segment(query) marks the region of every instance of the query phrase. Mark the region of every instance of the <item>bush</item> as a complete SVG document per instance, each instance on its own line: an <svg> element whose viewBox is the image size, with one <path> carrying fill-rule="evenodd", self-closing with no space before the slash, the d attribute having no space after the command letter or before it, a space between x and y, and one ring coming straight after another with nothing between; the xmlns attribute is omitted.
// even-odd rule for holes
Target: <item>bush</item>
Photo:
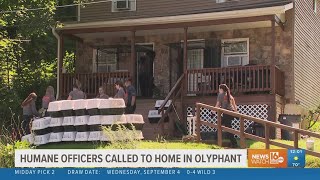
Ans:
<svg viewBox="0 0 320 180"><path fill-rule="evenodd" d="M108 138L108 140L110 143L105 147L103 148L118 149L135 149L137 148L140 141L138 137L139 134L137 132L134 126L131 123L131 128L128 128L123 125L121 125L113 124L112 126L108 127L103 127L103 131L104 135ZM114 126L116 126L116 130L114 132Z"/></svg>
<svg viewBox="0 0 320 180"><path fill-rule="evenodd" d="M306 167L309 168L319 168L320 166L320 159L316 157L307 155L306 158Z"/></svg>
<svg viewBox="0 0 320 180"><path fill-rule="evenodd" d="M0 84L1 85L0 92L0 126L5 125L9 125L13 117L17 120L21 119L19 117L22 113L22 109L20 106L21 100L17 94L16 93L16 92L11 89L10 89L3 84Z"/></svg>
<svg viewBox="0 0 320 180"><path fill-rule="evenodd" d="M320 123L318 122L317 122L308 130L315 132L320 133Z"/></svg>
<svg viewBox="0 0 320 180"><path fill-rule="evenodd" d="M30 148L30 144L29 143L25 141L21 142L22 141L16 141L22 136L19 132L21 131L17 131L21 128L19 123L16 122L19 121L14 118L14 114L10 113L7 114L11 114L11 118L7 121L6 125L4 125L0 126L0 167L9 168L15 167L14 166L15 150L18 149L26 149Z"/></svg>
<svg viewBox="0 0 320 180"><path fill-rule="evenodd" d="M312 129L317 123L318 121L319 123L320 117L320 105L314 109L312 109L308 111L307 115L303 116L303 121L304 127L308 130Z"/></svg>
<svg viewBox="0 0 320 180"><path fill-rule="evenodd" d="M0 142L0 167L7 168L14 168L15 163L14 165L15 151L17 149L29 149L29 143L25 141L21 142L22 141L17 141L13 144L4 144L1 140Z"/></svg>

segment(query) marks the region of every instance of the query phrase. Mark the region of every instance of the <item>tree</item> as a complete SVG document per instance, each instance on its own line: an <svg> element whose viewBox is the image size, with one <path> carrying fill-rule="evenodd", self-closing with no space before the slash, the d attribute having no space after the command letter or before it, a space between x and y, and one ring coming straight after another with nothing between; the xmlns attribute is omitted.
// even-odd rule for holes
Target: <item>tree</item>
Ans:
<svg viewBox="0 0 320 180"><path fill-rule="evenodd" d="M56 69L56 52L57 42L51 31L51 27L55 25L57 21L62 21L66 18L72 17L75 12L75 6L71 6L74 10L66 9L59 6L75 3L80 3L87 2L87 0L79 0L75 1L71 0L2 0L0 3L0 86L1 90L5 89L5 91L1 91L0 98L0 112L4 108L9 109L7 103L12 110L13 106L16 114L20 114L19 112L21 100L25 98L31 91L36 91L41 98L47 85L55 85ZM0 115L0 124L2 119L7 119L12 115L6 112ZM73 51L74 45L67 42L65 48L69 52ZM71 55L66 57L72 57ZM10 103L7 101L13 101Z"/></svg>

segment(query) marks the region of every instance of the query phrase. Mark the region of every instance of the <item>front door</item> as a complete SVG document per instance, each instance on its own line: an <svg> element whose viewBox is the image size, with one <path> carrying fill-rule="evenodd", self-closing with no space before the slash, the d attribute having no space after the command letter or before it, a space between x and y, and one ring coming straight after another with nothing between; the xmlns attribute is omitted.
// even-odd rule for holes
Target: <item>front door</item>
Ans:
<svg viewBox="0 0 320 180"><path fill-rule="evenodd" d="M137 55L137 85L137 94L138 96L147 97L152 97L153 84L154 78L154 61L155 55L153 51L153 44L146 44L148 45L144 45L143 44L144 48L150 49L150 51L144 52L138 52Z"/></svg>

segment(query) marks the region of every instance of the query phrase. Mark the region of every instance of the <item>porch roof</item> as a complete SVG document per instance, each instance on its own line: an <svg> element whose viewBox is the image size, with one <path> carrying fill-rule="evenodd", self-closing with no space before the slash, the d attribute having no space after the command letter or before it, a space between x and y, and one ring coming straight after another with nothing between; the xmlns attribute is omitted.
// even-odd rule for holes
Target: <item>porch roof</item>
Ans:
<svg viewBox="0 0 320 180"><path fill-rule="evenodd" d="M94 22L71 24L67 24L61 28L57 28L57 31L63 34L70 35L75 35L83 33L111 32L125 31L129 31L161 29L205 26L227 24L250 22L267 21L271 20L272 16L277 15L284 22L284 13L288 10L293 8L293 3L288 3L288 4L277 6L259 8L236 10L217 12L183 15L162 17L146 18L132 19L118 20L99 22Z"/></svg>

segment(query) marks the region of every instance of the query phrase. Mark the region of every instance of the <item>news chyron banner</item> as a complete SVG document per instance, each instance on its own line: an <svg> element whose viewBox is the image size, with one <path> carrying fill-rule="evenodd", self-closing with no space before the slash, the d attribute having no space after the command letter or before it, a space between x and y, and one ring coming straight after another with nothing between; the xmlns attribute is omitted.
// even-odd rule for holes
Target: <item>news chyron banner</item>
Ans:
<svg viewBox="0 0 320 180"><path fill-rule="evenodd" d="M0 169L0 179L17 179L32 180L43 179L48 180L52 179L56 180L69 179L86 180L94 178L113 179L127 179L154 180L159 179L164 180L175 179L221 179L226 180L230 179L247 178L249 179L256 178L260 180L269 179L277 179L281 176L291 180L300 179L319 179L320 175L320 169L315 169L305 168L306 156L305 150L297 149L224 149L191 150L179 149L134 149L130 150L120 149L87 149L83 150L75 149L25 149L25 150L15 150L15 168L9 169Z"/></svg>
<svg viewBox="0 0 320 180"><path fill-rule="evenodd" d="M15 155L15 166L18 167L106 167L110 168L119 167L128 167L132 168L147 167L159 167L164 168L179 167L183 168L192 167L199 167L206 168L204 167L235 168L243 168L247 167L247 150L243 149L239 150L163 150L32 150L16 150Z"/></svg>
<svg viewBox="0 0 320 180"><path fill-rule="evenodd" d="M296 150L292 149L286 150L288 149L281 149L263 150L261 149L257 150L249 149L248 152L248 167L265 167L284 168L288 168L286 167L295 168L301 168L305 167L305 150L297 149Z"/></svg>
<svg viewBox="0 0 320 180"><path fill-rule="evenodd" d="M305 150L297 149L298 150L290 149L235 149L213 150L165 150L161 149L157 150L77 150L42 150L28 149L26 150L15 150L15 167L27 167L31 168L40 167L50 168L57 167L61 168L66 167L84 167L97 168L101 167L112 168L118 167L131 168L139 168L143 167L150 168L190 168L248 168L305 168Z"/></svg>

